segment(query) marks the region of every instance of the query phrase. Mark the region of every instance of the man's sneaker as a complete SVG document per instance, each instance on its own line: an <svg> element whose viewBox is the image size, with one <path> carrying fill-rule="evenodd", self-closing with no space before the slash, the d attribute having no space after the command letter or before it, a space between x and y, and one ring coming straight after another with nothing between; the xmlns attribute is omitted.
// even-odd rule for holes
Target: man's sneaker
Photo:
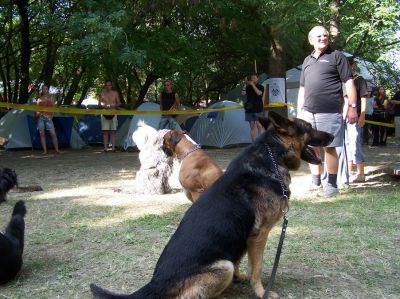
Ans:
<svg viewBox="0 0 400 299"><path fill-rule="evenodd" d="M365 175L355 174L357 175L352 176L350 179L350 183L361 183L365 182L366 178L365 180Z"/></svg>
<svg viewBox="0 0 400 299"><path fill-rule="evenodd" d="M308 192L309 190L309 192L313 192L320 191L322 188L322 184L318 185L317 185L313 183L312 182L309 186Z"/></svg>
<svg viewBox="0 0 400 299"><path fill-rule="evenodd" d="M339 194L339 192L338 188L334 187L330 184L326 184L323 188L323 190L316 195L319 197L331 197Z"/></svg>

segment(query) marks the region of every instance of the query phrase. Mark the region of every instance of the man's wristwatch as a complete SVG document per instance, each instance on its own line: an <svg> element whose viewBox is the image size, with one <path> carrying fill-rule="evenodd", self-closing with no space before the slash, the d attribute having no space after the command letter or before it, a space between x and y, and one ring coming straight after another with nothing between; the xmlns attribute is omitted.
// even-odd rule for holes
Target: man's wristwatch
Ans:
<svg viewBox="0 0 400 299"><path fill-rule="evenodd" d="M358 106L355 104L349 104L349 107L356 108Z"/></svg>

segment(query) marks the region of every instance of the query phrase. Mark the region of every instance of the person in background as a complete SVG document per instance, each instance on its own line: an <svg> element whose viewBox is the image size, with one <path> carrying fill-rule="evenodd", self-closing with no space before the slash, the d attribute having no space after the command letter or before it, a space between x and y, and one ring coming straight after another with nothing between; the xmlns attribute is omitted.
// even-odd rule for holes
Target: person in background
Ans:
<svg viewBox="0 0 400 299"><path fill-rule="evenodd" d="M352 124L347 122L346 126L347 130L346 147L348 162L348 169L352 172L354 165L356 165L357 173L350 178L350 183L358 183L365 182L364 163L364 154L362 148L362 144L361 140L363 128L365 123L366 109L366 104L368 93L367 84L364 78L356 73L357 63L353 58L349 58L349 62L351 66L353 74L353 78L357 93L357 101L356 103L357 107L358 121ZM344 116L347 116L348 102L347 95L345 95Z"/></svg>
<svg viewBox="0 0 400 299"><path fill-rule="evenodd" d="M178 110L180 104L180 100L179 96L173 89L173 84L172 80L164 80L164 89L161 93L160 98L160 111L173 111ZM181 129L179 125L175 119L176 115L166 114L162 114L158 129Z"/></svg>
<svg viewBox="0 0 400 299"><path fill-rule="evenodd" d="M400 90L398 90L394 95L390 101L394 108L393 107L394 112L394 116L396 117L400 117Z"/></svg>
<svg viewBox="0 0 400 299"><path fill-rule="evenodd" d="M380 122L387 122L387 111L386 111L388 104L388 98L386 95L385 89L382 85L378 89L378 91L373 103L374 112L373 113L373 121ZM387 128L384 126L372 125L373 137L373 141L372 146L385 146L387 138Z"/></svg>
<svg viewBox="0 0 400 299"><path fill-rule="evenodd" d="M314 47L314 51L310 55L306 57L303 63L302 68L298 98L298 117L308 122L316 129L330 133L335 137L331 144L324 148L325 158L325 164L327 175L327 182L317 196L328 197L338 195L337 177L339 162L336 147L341 147L343 144L344 134L343 115L343 99L342 82L344 83L348 98L348 106L347 118L350 125L357 121L356 89L353 80L353 76L349 63L343 53L329 48L329 34L326 28L322 26L315 26L308 34L309 43ZM312 177L312 181L309 190L314 191L320 190L322 186L321 181L321 176L322 170L320 165L313 165L309 164ZM320 148L315 148L316 154L320 156Z"/></svg>
<svg viewBox="0 0 400 299"><path fill-rule="evenodd" d="M263 100L264 88L261 84L258 84L258 75L254 73L247 76L241 95L246 96L246 100L244 104L245 114L245 121L249 122L252 141L254 141L258 136L264 132L264 128L259 121L258 118L262 114L264 106Z"/></svg>
<svg viewBox="0 0 400 299"><path fill-rule="evenodd" d="M118 122L117 115L101 115L101 128L102 126L104 152L107 152L109 144L109 141L111 141L112 148L112 152L115 152L116 130L117 130ZM113 90L112 80L106 80L104 86L103 90L100 95L100 99L99 104L101 109L117 109L120 104L120 100L117 92Z"/></svg>
<svg viewBox="0 0 400 299"><path fill-rule="evenodd" d="M372 132L371 125L367 122L372 120L373 110L374 93L376 89L369 87L368 90L368 94L366 104L366 122L363 129L362 135L363 145L368 145L369 143L370 136L372 136Z"/></svg>
<svg viewBox="0 0 400 299"><path fill-rule="evenodd" d="M47 154L46 132L44 131L49 131L52 141L53 146L56 152L60 153L58 146L58 141L53 121L52 121L54 114L53 112L37 111L36 116L38 117L37 124L37 128L39 131L41 144L43 149L43 154ZM52 107L55 105L54 100L51 96L49 92L49 85L43 85L40 96L37 102L37 106L43 106Z"/></svg>

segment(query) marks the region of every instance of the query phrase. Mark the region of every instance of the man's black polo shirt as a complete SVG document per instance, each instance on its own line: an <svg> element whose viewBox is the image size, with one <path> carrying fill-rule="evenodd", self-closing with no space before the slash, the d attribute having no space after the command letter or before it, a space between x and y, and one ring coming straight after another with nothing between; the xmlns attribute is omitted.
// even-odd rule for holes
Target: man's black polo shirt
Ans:
<svg viewBox="0 0 400 299"><path fill-rule="evenodd" d="M300 80L300 85L304 87L304 104L303 108L308 111L314 113L341 113L343 106L343 100L342 83L352 78L352 71L347 59L342 52L328 48L328 49L317 58L313 57L313 53L305 58L302 66L302 70Z"/></svg>

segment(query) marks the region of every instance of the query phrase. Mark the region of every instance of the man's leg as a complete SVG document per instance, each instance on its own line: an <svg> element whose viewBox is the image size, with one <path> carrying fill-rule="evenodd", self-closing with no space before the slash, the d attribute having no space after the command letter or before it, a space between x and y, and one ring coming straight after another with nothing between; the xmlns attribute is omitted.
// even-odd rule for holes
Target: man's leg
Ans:
<svg viewBox="0 0 400 299"><path fill-rule="evenodd" d="M108 140L109 142L108 136L109 132L110 131L106 130L101 131L103 132L103 141L104 151L107 151L108 145Z"/></svg>
<svg viewBox="0 0 400 299"><path fill-rule="evenodd" d="M312 179L311 186L310 184L309 191L313 191L320 190L322 186L321 183L321 177L322 169L321 165L309 164L309 168L311 173ZM321 154L320 148L314 147L313 149L316 155L320 158Z"/></svg>
<svg viewBox="0 0 400 299"><path fill-rule="evenodd" d="M47 154L47 153L46 136L45 131L44 129L40 129L39 132L40 136L40 140L43 150L43 154Z"/></svg>
<svg viewBox="0 0 400 299"><path fill-rule="evenodd" d="M257 134L257 130L256 123L255 121L251 121L249 122L250 128L251 138L254 143L255 138L256 140Z"/></svg>
<svg viewBox="0 0 400 299"><path fill-rule="evenodd" d="M115 151L116 134L116 131L114 130L109 131L110 133L110 137L112 145L112 151Z"/></svg>
<svg viewBox="0 0 400 299"><path fill-rule="evenodd" d="M327 171L328 177L328 181L321 192L317 194L319 195L318 196L324 197L328 197L336 195L339 193L337 186L337 178L338 166L339 164L337 152L335 147L326 147L324 148L325 156L325 166Z"/></svg>
<svg viewBox="0 0 400 299"><path fill-rule="evenodd" d="M58 145L58 141L57 136L55 130L56 129L50 129L49 132L51 136L52 141L54 148L57 153L60 153Z"/></svg>

